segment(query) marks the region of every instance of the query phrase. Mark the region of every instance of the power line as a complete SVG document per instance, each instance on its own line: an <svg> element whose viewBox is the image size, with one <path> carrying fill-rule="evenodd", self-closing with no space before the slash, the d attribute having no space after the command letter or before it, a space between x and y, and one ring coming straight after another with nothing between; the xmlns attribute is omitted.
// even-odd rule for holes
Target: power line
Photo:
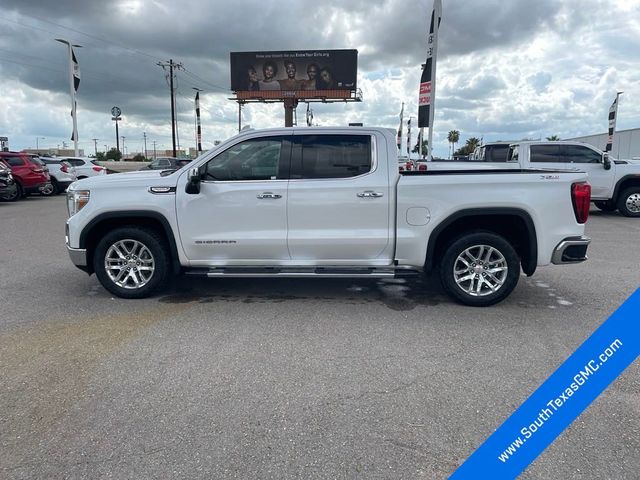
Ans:
<svg viewBox="0 0 640 480"><path fill-rule="evenodd" d="M32 14L28 15L23 14L23 16L30 17L42 22L50 24L85 36L101 42L113 45L136 54L140 55L157 60L161 60L160 58L142 51L132 48L128 47L123 44L91 34L87 33L77 29L60 24ZM19 24L19 22L13 22Z"/></svg>
<svg viewBox="0 0 640 480"><path fill-rule="evenodd" d="M183 70L186 74L191 76L191 77L204 83L214 88L216 88L227 92L231 91L229 89L212 83L206 80L185 68L183 68Z"/></svg>

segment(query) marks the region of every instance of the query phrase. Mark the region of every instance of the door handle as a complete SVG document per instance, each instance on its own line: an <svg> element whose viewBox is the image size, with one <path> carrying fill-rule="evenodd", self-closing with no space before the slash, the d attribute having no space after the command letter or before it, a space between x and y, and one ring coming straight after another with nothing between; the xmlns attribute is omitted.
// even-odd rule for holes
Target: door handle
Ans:
<svg viewBox="0 0 640 480"><path fill-rule="evenodd" d="M384 194L382 193L371 191L367 191L361 192L356 195L360 198L376 198L383 197Z"/></svg>
<svg viewBox="0 0 640 480"><path fill-rule="evenodd" d="M259 199L278 199L282 197L281 195L272 193L273 192L263 192L265 193L258 194L257 197Z"/></svg>

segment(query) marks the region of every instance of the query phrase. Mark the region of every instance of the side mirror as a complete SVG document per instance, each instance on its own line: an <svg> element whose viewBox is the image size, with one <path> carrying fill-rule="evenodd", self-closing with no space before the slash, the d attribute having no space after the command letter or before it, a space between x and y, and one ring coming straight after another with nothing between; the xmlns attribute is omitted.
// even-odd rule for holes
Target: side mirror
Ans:
<svg viewBox="0 0 640 480"><path fill-rule="evenodd" d="M609 155L606 151L604 154L603 152L603 165L605 170L610 170L611 168L611 160L609 159Z"/></svg>
<svg viewBox="0 0 640 480"><path fill-rule="evenodd" d="M189 168L187 175L187 182L185 190L186 194L196 194L200 193L201 176L198 168Z"/></svg>

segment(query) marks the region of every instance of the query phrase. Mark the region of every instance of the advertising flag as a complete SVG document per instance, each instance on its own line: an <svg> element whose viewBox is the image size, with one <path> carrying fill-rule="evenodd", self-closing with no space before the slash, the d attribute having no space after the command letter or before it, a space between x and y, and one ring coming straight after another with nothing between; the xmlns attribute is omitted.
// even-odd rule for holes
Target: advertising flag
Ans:
<svg viewBox="0 0 640 480"><path fill-rule="evenodd" d="M71 137L72 142L78 140L77 124L76 115L76 100L75 95L78 89L80 82L80 73L79 64L75 55L75 53L72 47L69 47L71 52L71 65L73 84L73 90L72 94L73 98L73 107L71 111L71 116L73 120L73 129Z"/></svg>
<svg viewBox="0 0 640 480"><path fill-rule="evenodd" d="M199 97L199 91L196 92L195 101L196 125L196 131L197 129L196 135L197 151L199 154L202 150L201 139L201 123Z"/></svg>
<svg viewBox="0 0 640 480"><path fill-rule="evenodd" d="M442 5L441 0L434 0L433 8L431 18L428 39L426 64L422 72L419 93L419 106L418 127L422 128L427 127L431 127L433 123L433 111L435 92L436 63L438 34L442 13Z"/></svg>
<svg viewBox="0 0 640 480"><path fill-rule="evenodd" d="M77 92L80 82L80 73L79 64L75 55L73 48L71 48L72 60L73 81L74 83L74 91Z"/></svg>
<svg viewBox="0 0 640 480"><path fill-rule="evenodd" d="M622 92L618 92L615 99L612 104L609 110L608 123L608 132L607 141L605 149L606 152L610 152L612 150L613 142L613 138L615 131L618 102L619 97Z"/></svg>
<svg viewBox="0 0 640 480"><path fill-rule="evenodd" d="M400 122L398 131L397 136L397 147L399 151L401 148L402 135L403 125L403 119L404 103L403 101L400 114L399 119L400 117Z"/></svg>
<svg viewBox="0 0 640 480"><path fill-rule="evenodd" d="M410 158L411 140L411 122L412 118L410 117L407 124L407 153Z"/></svg>

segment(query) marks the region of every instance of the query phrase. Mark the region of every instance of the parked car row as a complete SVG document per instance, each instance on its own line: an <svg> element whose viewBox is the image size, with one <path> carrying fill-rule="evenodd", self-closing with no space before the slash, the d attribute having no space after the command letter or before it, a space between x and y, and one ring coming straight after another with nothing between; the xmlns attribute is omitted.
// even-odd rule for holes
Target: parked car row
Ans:
<svg viewBox="0 0 640 480"><path fill-rule="evenodd" d="M0 152L0 201L14 201L32 194L39 194L45 196L55 195L64 192L70 184L77 180L107 173L106 169L98 164L95 159L79 157L47 157L19 152Z"/></svg>

